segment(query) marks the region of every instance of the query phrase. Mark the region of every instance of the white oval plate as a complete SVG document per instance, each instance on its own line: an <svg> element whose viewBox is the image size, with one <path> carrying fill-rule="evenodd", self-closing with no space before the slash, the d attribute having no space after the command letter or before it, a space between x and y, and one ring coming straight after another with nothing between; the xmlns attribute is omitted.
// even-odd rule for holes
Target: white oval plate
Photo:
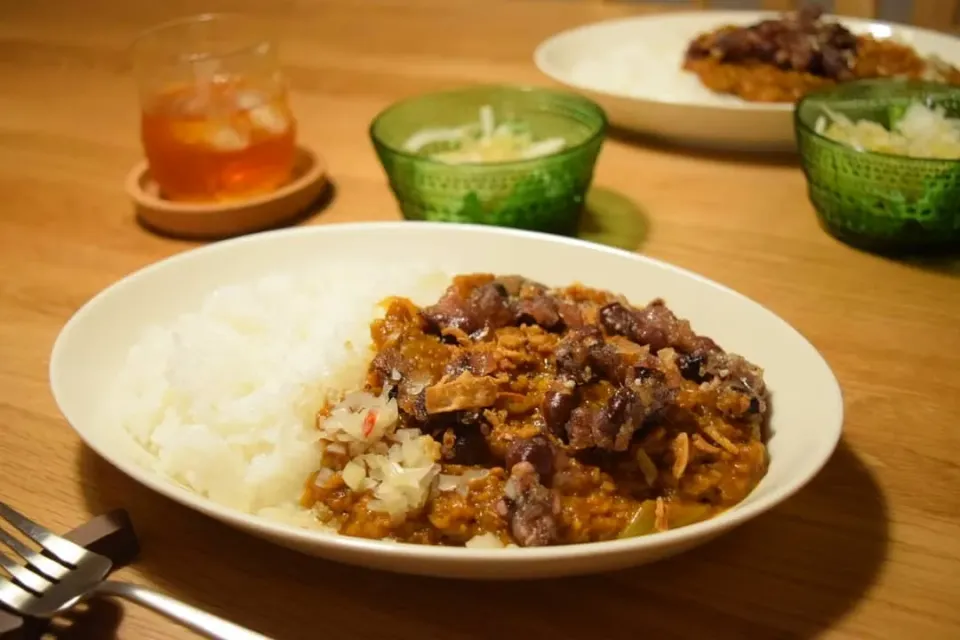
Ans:
<svg viewBox="0 0 960 640"><path fill-rule="evenodd" d="M795 146L792 119L792 105L751 103L735 97L714 93L702 85L696 75L682 70L683 59L690 41L698 34L728 24L749 24L776 16L777 12L737 11L697 11L619 19L585 26L557 34L540 44L534 54L535 63L542 72L553 79L585 94L603 106L613 124L624 129L685 144L742 150L790 150ZM931 31L892 23L828 16L829 20L838 20L855 33L869 33L878 38L894 37L912 46L923 55L935 54L955 65L960 64L960 39Z"/></svg>
<svg viewBox="0 0 960 640"><path fill-rule="evenodd" d="M657 560L698 545L777 505L807 483L830 457L840 437L843 410L840 388L828 365L810 343L771 311L735 292L693 273L638 255L577 240L492 227L405 222L346 224L275 231L218 243L171 257L124 278L89 301L63 328L53 348L50 369L51 385L58 407L83 440L101 456L142 484L187 506L250 533L309 554L370 567L418 574L478 578L528 578L603 571ZM198 308L203 297L217 287L246 281L270 273L322 268L335 278L350 278L338 265L355 261L358 254L381 262L386 269L409 262L454 271L519 273L555 286L578 282L623 293L640 304L661 295L677 313L691 320L695 329L765 368L772 404L769 474L741 505L707 522L642 538L557 547L495 550L433 547L359 539L302 529L250 516L200 497L145 467L147 454L111 416L107 403L113 383L129 349L149 325L171 322L176 315Z"/></svg>

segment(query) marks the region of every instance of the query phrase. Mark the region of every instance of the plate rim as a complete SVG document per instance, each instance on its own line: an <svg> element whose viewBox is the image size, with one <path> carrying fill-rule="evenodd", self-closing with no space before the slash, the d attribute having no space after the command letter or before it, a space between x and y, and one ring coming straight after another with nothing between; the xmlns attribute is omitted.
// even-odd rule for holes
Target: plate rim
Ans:
<svg viewBox="0 0 960 640"><path fill-rule="evenodd" d="M818 349L797 329L764 305L729 287L685 268L641 254L580 239L486 225L403 221L371 221L313 225L260 232L182 251L135 270L101 290L75 311L59 331L51 349L48 370L48 383L58 410L69 426L91 450L136 482L194 511L245 531L253 531L273 541L282 540L301 549L318 546L332 554L344 552L383 558L466 564L491 562L511 565L576 559L586 556L620 556L695 543L734 528L770 510L794 495L816 477L832 456L843 434L844 414L843 393L835 373ZM796 334L809 348L822 366L830 396L819 399L832 405L833 420L804 471L770 494L747 504L739 504L709 520L649 536L550 547L492 549L436 546L352 537L329 531L306 529L243 512L191 491L130 459L109 454L96 445L83 429L73 424L63 407L60 369L71 334L99 300L130 287L142 275L163 269L167 265L200 254L214 254L242 244L261 242L292 235L355 233L371 227L388 231L409 232L416 228L432 233L454 229L574 246L615 255L668 270L717 288L746 302Z"/></svg>

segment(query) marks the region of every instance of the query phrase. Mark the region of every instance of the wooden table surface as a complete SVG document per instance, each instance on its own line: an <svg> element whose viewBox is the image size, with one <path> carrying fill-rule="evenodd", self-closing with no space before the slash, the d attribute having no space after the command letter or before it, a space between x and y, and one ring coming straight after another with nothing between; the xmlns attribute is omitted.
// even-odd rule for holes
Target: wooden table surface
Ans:
<svg viewBox="0 0 960 640"><path fill-rule="evenodd" d="M138 112L124 50L139 28L198 9L191 1L6 0L0 9L0 497L61 531L116 506L130 509L143 543L142 559L121 577L152 585L277 638L523 638L535 633L551 638L959 638L960 630L960 282L957 261L897 262L857 252L821 233L806 197L803 177L794 160L698 153L610 139L597 166L595 203L625 226L617 238L632 248L705 274L765 304L805 334L823 353L841 380L847 413L843 443L821 474L793 500L715 542L671 561L608 575L534 583L463 583L383 574L307 558L232 530L140 487L85 448L60 415L47 388L48 352L62 324L87 298L127 273L195 245L153 236L136 225L121 185L126 171L138 158ZM336 183L336 199L306 224L398 218L396 207L365 135L374 113L400 97L474 81L546 82L530 62L534 45L557 30L639 9L593 2L505 2L470 0L210 1L203 8L245 10L279 29L303 141L324 153ZM141 608L97 604L70 637L185 638L191 635Z"/></svg>

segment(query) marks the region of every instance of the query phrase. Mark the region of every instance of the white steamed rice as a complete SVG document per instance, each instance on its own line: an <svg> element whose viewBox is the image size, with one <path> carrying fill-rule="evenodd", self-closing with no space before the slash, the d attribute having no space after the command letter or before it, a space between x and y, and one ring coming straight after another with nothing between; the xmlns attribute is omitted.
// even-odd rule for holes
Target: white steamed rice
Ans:
<svg viewBox="0 0 960 640"><path fill-rule="evenodd" d="M272 275L253 282L220 288L207 296L197 310L177 316L170 324L151 327L131 349L114 389L113 405L120 423L150 454L154 470L197 493L243 512L280 519L306 527L315 524L313 517L296 506L308 475L320 468L322 447L315 414L325 402L362 385L370 354L369 326L383 297L402 294L423 305L438 298L450 277L435 270L417 267L383 269L379 264L345 264L335 272ZM385 455L400 465L384 466L370 458L360 478L358 469L351 468L352 479L371 489L400 467L416 470L403 476L405 482L430 484L437 470L423 471L433 463L403 444L415 436L400 431L381 434L400 450ZM402 481L383 488L381 499L396 501L396 490L405 495ZM333 422L323 433L324 440L335 439Z"/></svg>

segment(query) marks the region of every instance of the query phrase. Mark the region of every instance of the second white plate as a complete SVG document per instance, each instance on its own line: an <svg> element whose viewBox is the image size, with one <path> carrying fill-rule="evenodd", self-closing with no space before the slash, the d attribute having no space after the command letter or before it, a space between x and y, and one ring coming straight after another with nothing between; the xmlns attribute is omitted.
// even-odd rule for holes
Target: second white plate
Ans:
<svg viewBox="0 0 960 640"><path fill-rule="evenodd" d="M690 41L698 34L728 24L748 24L778 16L773 12L743 11L700 11L636 17L592 24L557 34L544 42L536 49L534 56L538 68L554 80L586 94L603 106L613 124L624 129L685 144L743 150L788 150L794 147L792 105L751 103L733 97L717 94L703 87L696 76L682 69L684 55ZM932 31L884 22L826 16L830 20L838 20L855 33L869 33L878 38L892 37L912 46L923 55L935 54L954 65L960 64L960 39Z"/></svg>

